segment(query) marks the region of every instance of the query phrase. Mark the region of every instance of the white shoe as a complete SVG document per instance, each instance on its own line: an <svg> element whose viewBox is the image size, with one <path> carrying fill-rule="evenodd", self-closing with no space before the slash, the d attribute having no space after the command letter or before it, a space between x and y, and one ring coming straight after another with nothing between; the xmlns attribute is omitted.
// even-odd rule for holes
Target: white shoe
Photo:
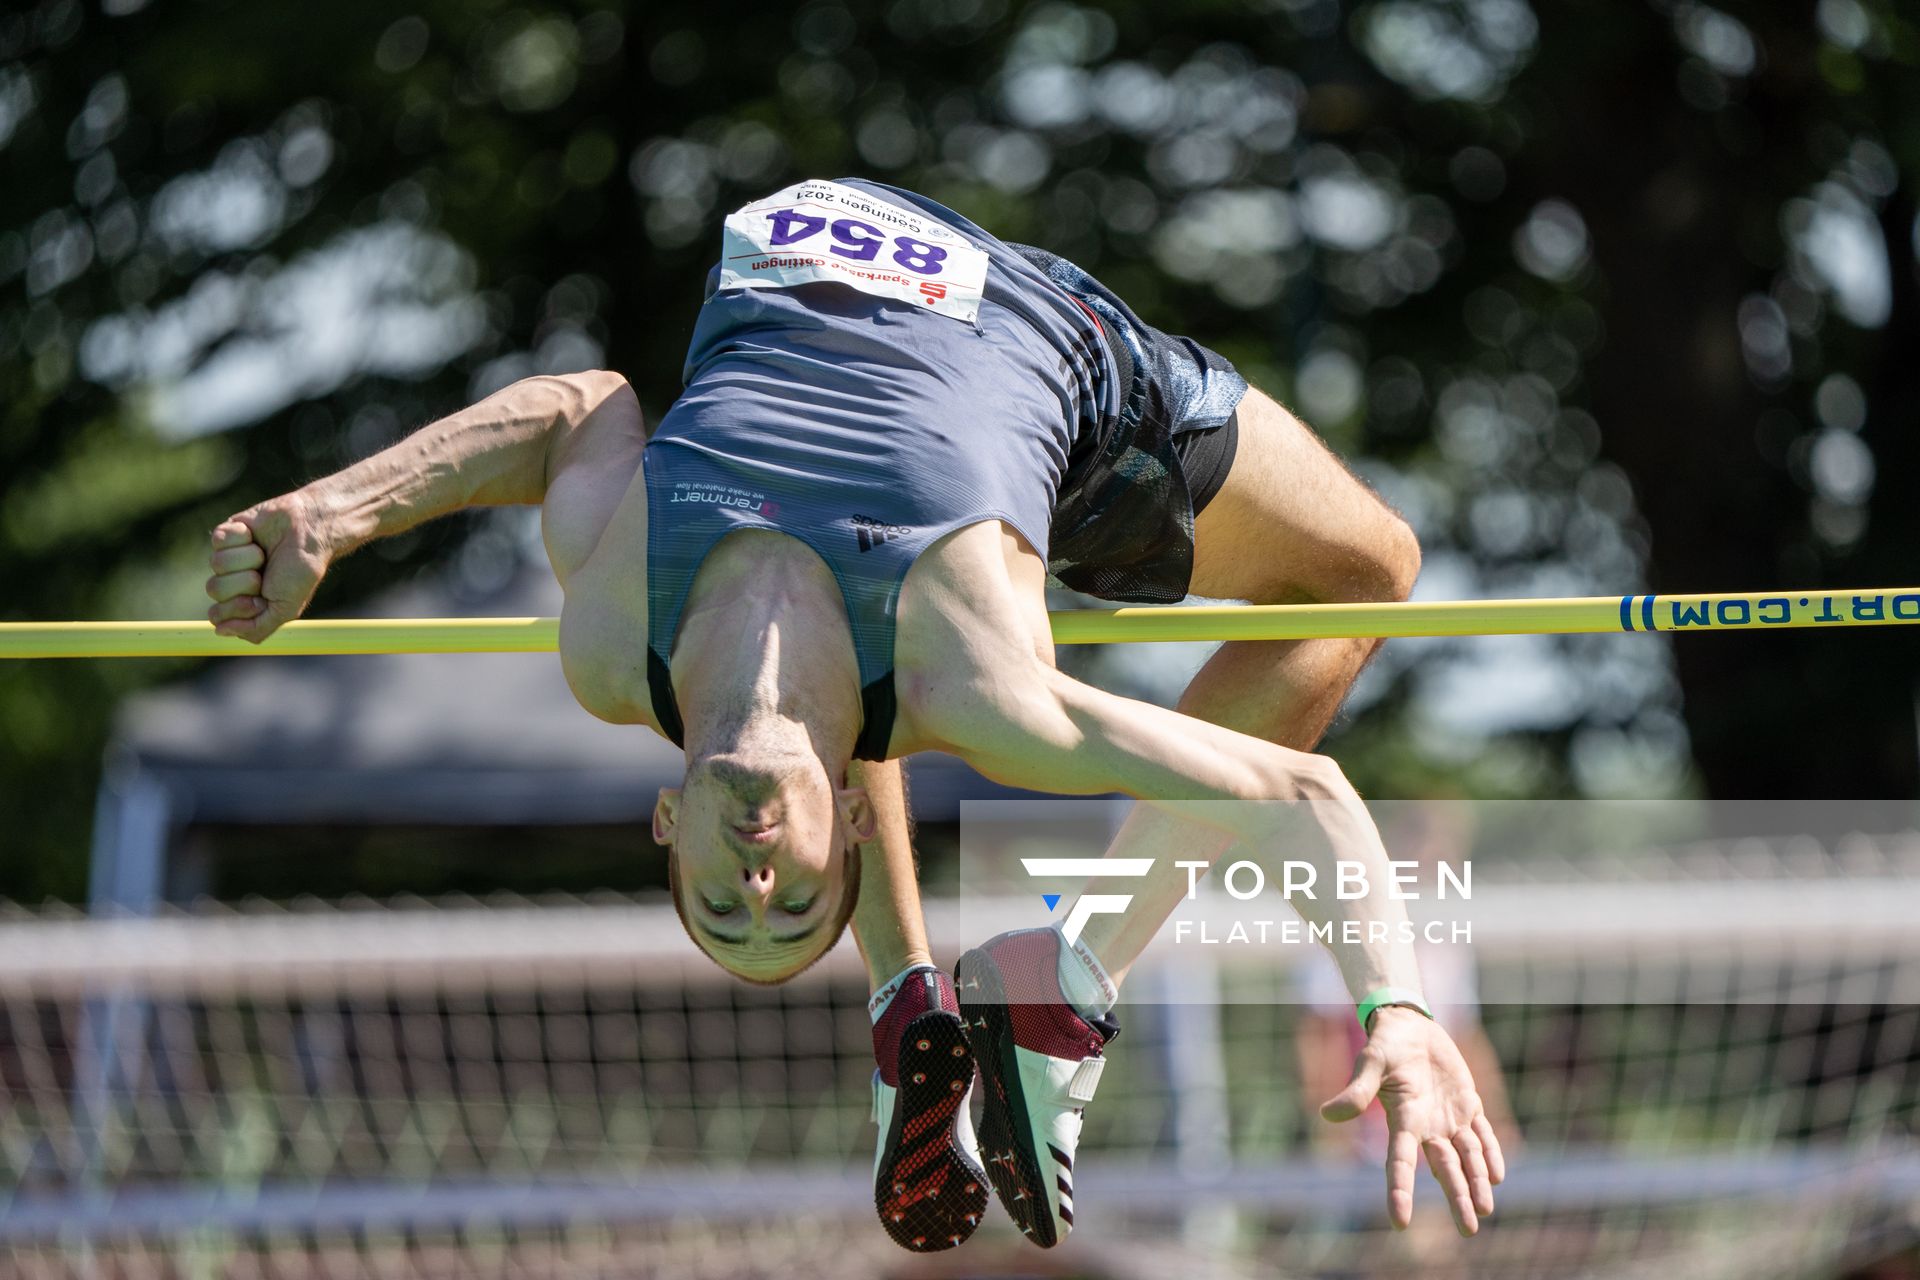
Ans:
<svg viewBox="0 0 1920 1280"><path fill-rule="evenodd" d="M1099 1026L1084 1019L1064 999L1058 981L1060 934L1051 928L1006 932L962 956L954 972L959 1003L983 1082L982 1158L1000 1201L1027 1237L1040 1247L1053 1247L1073 1228L1073 1162L1081 1132L1083 1107L1092 1099L1104 1066L1103 1047L1119 1029L1109 1016Z"/></svg>

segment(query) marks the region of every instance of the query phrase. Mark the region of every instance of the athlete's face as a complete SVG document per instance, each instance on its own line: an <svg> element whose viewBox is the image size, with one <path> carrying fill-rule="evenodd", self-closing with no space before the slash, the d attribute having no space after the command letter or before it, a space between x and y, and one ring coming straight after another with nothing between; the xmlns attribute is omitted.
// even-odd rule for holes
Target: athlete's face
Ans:
<svg viewBox="0 0 1920 1280"><path fill-rule="evenodd" d="M726 755L691 762L683 788L662 790L654 816L655 839L671 846L677 904L694 942L724 967L747 980L764 983L784 981L813 963L838 937L851 904L846 899L854 889L852 840L871 837L872 817L863 791L835 789L817 758L791 755L763 760Z"/></svg>

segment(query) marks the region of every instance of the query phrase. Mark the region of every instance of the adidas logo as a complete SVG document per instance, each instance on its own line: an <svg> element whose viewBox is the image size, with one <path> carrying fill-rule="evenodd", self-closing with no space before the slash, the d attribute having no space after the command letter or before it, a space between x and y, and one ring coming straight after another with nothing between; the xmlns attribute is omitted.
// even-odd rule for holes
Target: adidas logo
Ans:
<svg viewBox="0 0 1920 1280"><path fill-rule="evenodd" d="M912 527L890 524L862 515L855 515L850 518L856 533L859 551L867 552L889 540L910 533Z"/></svg>

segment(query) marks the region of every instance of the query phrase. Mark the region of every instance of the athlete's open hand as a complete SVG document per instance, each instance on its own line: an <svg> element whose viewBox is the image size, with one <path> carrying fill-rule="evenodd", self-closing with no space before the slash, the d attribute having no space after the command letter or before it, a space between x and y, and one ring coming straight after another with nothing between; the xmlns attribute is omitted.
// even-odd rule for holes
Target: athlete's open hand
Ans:
<svg viewBox="0 0 1920 1280"><path fill-rule="evenodd" d="M1389 1132L1387 1171L1389 1217L1402 1230L1411 1223L1417 1163L1422 1156L1448 1198L1457 1229L1464 1237L1477 1233L1480 1217L1494 1212L1492 1188L1505 1180L1504 1156L1461 1053L1443 1028L1414 1010L1388 1005L1374 1014L1368 1042L1357 1059L1349 1086L1320 1107L1323 1118L1336 1123L1355 1119L1378 1097L1385 1111Z"/></svg>
<svg viewBox="0 0 1920 1280"><path fill-rule="evenodd" d="M321 515L312 503L296 493L269 500L228 518L212 532L210 560L212 574L205 587L214 604L207 613L217 632L258 643L305 610L333 556Z"/></svg>

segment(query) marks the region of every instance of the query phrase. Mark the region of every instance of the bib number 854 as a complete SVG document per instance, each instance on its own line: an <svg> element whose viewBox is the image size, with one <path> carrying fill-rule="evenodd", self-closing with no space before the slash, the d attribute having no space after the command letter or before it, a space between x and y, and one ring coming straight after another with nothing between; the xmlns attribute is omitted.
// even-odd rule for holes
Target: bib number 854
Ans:
<svg viewBox="0 0 1920 1280"><path fill-rule="evenodd" d="M889 237L880 229L853 218L830 219L789 209L767 214L772 226L771 247L786 247L809 239L826 230L833 241L828 250L837 256L859 262L873 262L883 247L892 245L891 262L918 275L938 275L947 256L946 249L906 236Z"/></svg>

